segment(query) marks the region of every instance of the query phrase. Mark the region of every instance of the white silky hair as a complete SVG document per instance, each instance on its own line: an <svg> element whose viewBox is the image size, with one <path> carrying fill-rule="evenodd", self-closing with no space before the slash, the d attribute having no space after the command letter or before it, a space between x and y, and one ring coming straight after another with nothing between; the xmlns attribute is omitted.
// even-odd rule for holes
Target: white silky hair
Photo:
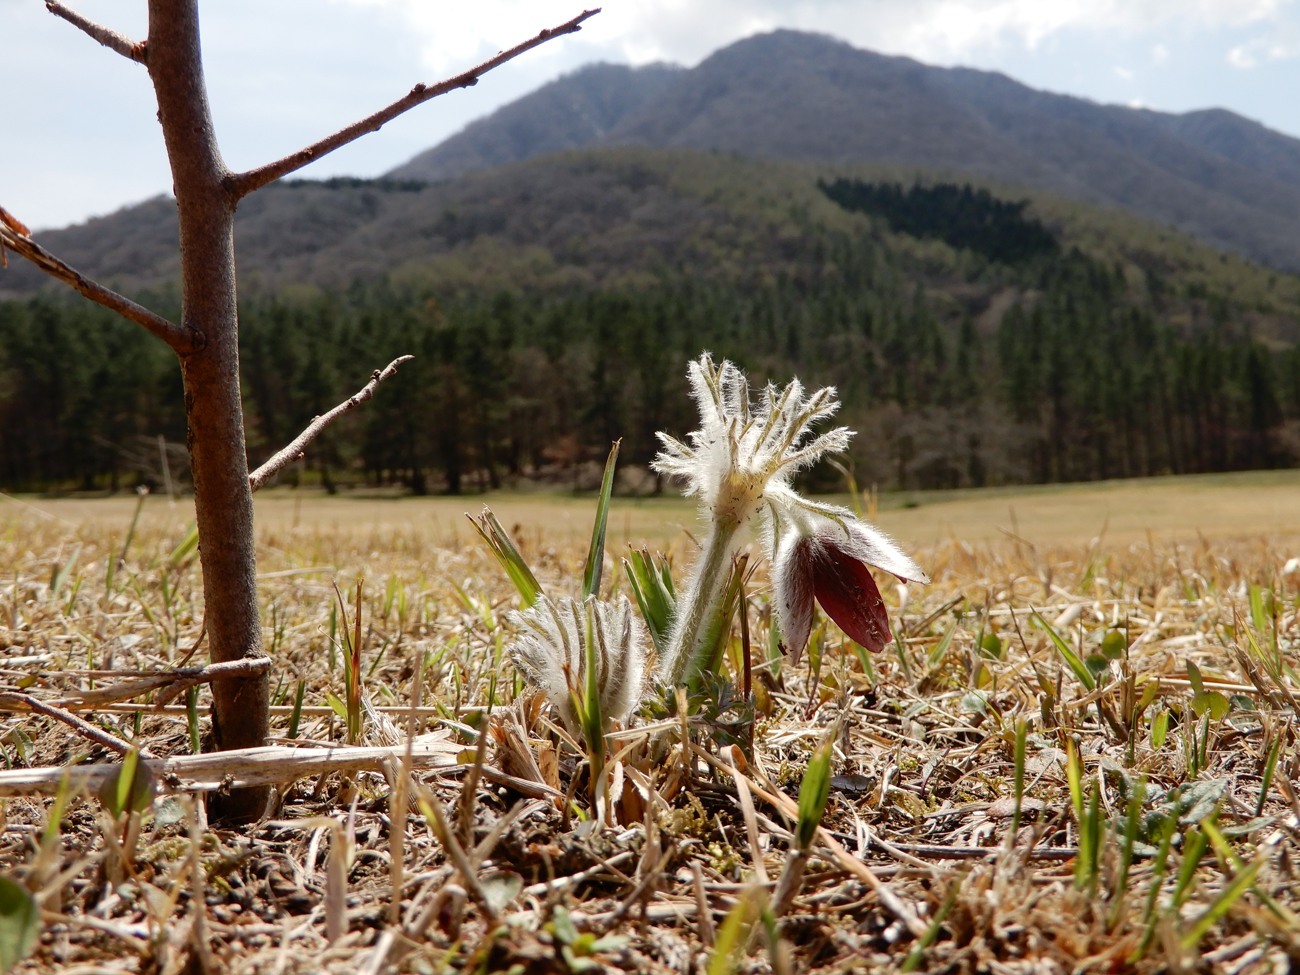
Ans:
<svg viewBox="0 0 1300 975"><path fill-rule="evenodd" d="M521 632L510 648L511 657L526 679L544 692L571 731L578 728L573 699L585 697L589 637L595 647L596 681L602 715L611 720L624 720L642 703L651 654L645 628L625 595L611 601L589 598L583 602L566 596L553 599L543 594L530 609L508 613L507 620Z"/></svg>

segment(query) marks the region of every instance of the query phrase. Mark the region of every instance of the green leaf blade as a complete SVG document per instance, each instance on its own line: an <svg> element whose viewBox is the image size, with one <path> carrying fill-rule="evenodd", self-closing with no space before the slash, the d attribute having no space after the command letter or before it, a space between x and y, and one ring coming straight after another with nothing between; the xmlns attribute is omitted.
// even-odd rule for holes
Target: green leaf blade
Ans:
<svg viewBox="0 0 1300 975"><path fill-rule="evenodd" d="M839 732L836 726L817 747L810 758L800 788L798 807L798 818L795 837L797 847L805 852L809 849L824 815L829 798L834 741Z"/></svg>
<svg viewBox="0 0 1300 975"><path fill-rule="evenodd" d="M617 459L621 441L614 441L606 462L592 535L584 571L583 586L583 597L597 596L599 592L603 570L608 515L612 492Z"/></svg>
<svg viewBox="0 0 1300 975"><path fill-rule="evenodd" d="M650 634L657 653L664 654L676 607L676 592L666 561L656 565L656 559L646 550L631 550L623 561L624 569L640 612Z"/></svg>
<svg viewBox="0 0 1300 975"><path fill-rule="evenodd" d="M488 546L522 597L526 609L536 603L543 590L513 541L489 508L485 507L479 517L467 516L480 536Z"/></svg>
<svg viewBox="0 0 1300 975"><path fill-rule="evenodd" d="M8 972L34 949L42 929L42 920L39 907L31 893L25 887L8 877L0 876L0 972Z"/></svg>
<svg viewBox="0 0 1300 975"><path fill-rule="evenodd" d="M1097 686L1096 677L1074 650L1046 620L1039 612L1034 611L1032 616L1040 625L1078 680L1089 691L1095 691Z"/></svg>

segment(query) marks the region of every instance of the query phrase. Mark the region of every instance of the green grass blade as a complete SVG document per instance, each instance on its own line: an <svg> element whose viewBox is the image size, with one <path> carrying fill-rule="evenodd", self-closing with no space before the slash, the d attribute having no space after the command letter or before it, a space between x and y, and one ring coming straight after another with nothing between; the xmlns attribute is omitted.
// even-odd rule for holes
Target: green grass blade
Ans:
<svg viewBox="0 0 1300 975"><path fill-rule="evenodd" d="M614 480L615 469L621 441L615 441L611 448L605 466L595 520L584 572L583 585L583 597L598 595L602 577L608 515Z"/></svg>
<svg viewBox="0 0 1300 975"><path fill-rule="evenodd" d="M40 908L32 894L23 886L7 876L0 876L0 972L7 972L30 953L38 941L43 925Z"/></svg>
<svg viewBox="0 0 1300 975"><path fill-rule="evenodd" d="M1153 718L1150 731L1150 739L1152 750L1158 750L1163 747L1167 736L1170 714L1167 710L1161 709Z"/></svg>
<svg viewBox="0 0 1300 975"><path fill-rule="evenodd" d="M189 561L197 553L198 545L198 534L197 525L193 524L187 529L186 533L170 554L169 561L173 567L178 567Z"/></svg>
<svg viewBox="0 0 1300 975"><path fill-rule="evenodd" d="M1100 792L1094 784L1088 791L1085 813L1079 825L1078 850L1075 868L1074 886L1078 890L1086 890L1091 893L1095 893L1099 871L1102 837L1102 817L1100 807Z"/></svg>
<svg viewBox="0 0 1300 975"><path fill-rule="evenodd" d="M186 706L187 728L192 754L199 754L202 750L201 730L198 706L199 688L197 686L186 689Z"/></svg>
<svg viewBox="0 0 1300 975"><path fill-rule="evenodd" d="M1078 745L1072 738L1067 741L1067 760L1066 764L1067 780L1072 807L1077 823L1081 826L1083 821L1084 807L1082 785L1082 761L1078 753Z"/></svg>
<svg viewBox="0 0 1300 975"><path fill-rule="evenodd" d="M829 797L834 743L840 732L838 723L832 727L823 741L817 746L808 762L799 792L798 815L795 837L796 847L804 852L810 848L818 827L822 820Z"/></svg>
<svg viewBox="0 0 1300 975"><path fill-rule="evenodd" d="M116 818L127 812L143 812L151 806L157 790L157 782L152 772L146 764L140 761L138 749L132 748L124 757L121 764L100 788L98 795L105 808Z"/></svg>
<svg viewBox="0 0 1300 975"><path fill-rule="evenodd" d="M467 516L480 536L489 547L522 597L526 609L536 603L542 588L515 545L489 508L485 507L478 518Z"/></svg>
<svg viewBox="0 0 1300 975"><path fill-rule="evenodd" d="M1255 816L1261 816L1271 788L1279 759L1284 736L1280 733L1275 735L1267 756L1262 773L1260 790L1255 809Z"/></svg>
<svg viewBox="0 0 1300 975"><path fill-rule="evenodd" d="M1049 638L1078 680L1090 691L1096 690L1096 678L1086 665L1069 645L1044 618L1039 612L1033 611L1032 616L1046 632Z"/></svg>
<svg viewBox="0 0 1300 975"><path fill-rule="evenodd" d="M1267 633L1273 616L1267 603L1272 603L1272 593L1263 589L1260 585L1253 583L1249 587L1249 604L1252 624L1259 633Z"/></svg>
<svg viewBox="0 0 1300 975"><path fill-rule="evenodd" d="M342 721L346 724L348 716L346 703L332 691L327 689L325 692L325 697L326 703Z"/></svg>
<svg viewBox="0 0 1300 975"><path fill-rule="evenodd" d="M306 690L306 683L305 679L298 679L287 735L290 740L298 736Z"/></svg>
<svg viewBox="0 0 1300 975"><path fill-rule="evenodd" d="M50 593L52 597L57 595L71 574L82 551L82 544L77 544L72 550L68 558L52 575L50 585Z"/></svg>
<svg viewBox="0 0 1300 975"><path fill-rule="evenodd" d="M1157 917L1155 908L1167 869L1169 854L1173 839L1177 832L1177 817L1171 813L1165 815L1156 828L1160 840L1158 848L1153 860L1151 877L1149 881L1143 916L1144 931L1141 940L1128 959L1132 964L1143 957L1155 936Z"/></svg>
<svg viewBox="0 0 1300 975"><path fill-rule="evenodd" d="M711 956L706 969L707 975L731 975L739 969L739 965L751 929L760 912L759 899L761 892L752 888L740 897L719 928Z"/></svg>
<svg viewBox="0 0 1300 975"><path fill-rule="evenodd" d="M1114 898L1108 925L1112 931L1118 927L1122 917L1131 866L1133 861L1136 838L1142 821L1142 805L1145 793L1145 779L1140 779L1134 787L1127 804L1123 840L1120 855L1118 880L1114 885Z"/></svg>
<svg viewBox="0 0 1300 975"><path fill-rule="evenodd" d="M958 627L956 623L950 626L927 656L927 665L932 671L943 659L951 644Z"/></svg>
<svg viewBox="0 0 1300 975"><path fill-rule="evenodd" d="M1208 846L1207 837L1199 828L1186 834L1182 861L1172 895L1172 905L1176 908L1181 906L1190 890L1192 881Z"/></svg>
<svg viewBox="0 0 1300 975"><path fill-rule="evenodd" d="M1263 860L1257 859L1241 870L1202 914L1196 919L1181 940L1182 947L1186 949L1194 948L1209 931L1253 884L1263 864Z"/></svg>
<svg viewBox="0 0 1300 975"><path fill-rule="evenodd" d="M918 970L924 960L925 953L936 941L944 922L954 906L961 890L964 877L957 877L950 885L943 901L926 930L909 953L901 967L901 972L912 972Z"/></svg>

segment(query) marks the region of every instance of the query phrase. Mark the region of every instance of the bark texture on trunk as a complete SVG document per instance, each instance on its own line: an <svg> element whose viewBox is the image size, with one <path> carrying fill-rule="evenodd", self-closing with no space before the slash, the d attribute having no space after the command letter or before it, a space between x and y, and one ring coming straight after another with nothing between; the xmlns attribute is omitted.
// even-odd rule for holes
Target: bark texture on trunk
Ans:
<svg viewBox="0 0 1300 975"><path fill-rule="evenodd" d="M236 281L233 244L235 199L228 188L230 174L221 159L209 111L200 50L197 0L149 0L148 69L156 92L160 120L173 175L179 219L182 274L183 325L201 337L201 347L181 357L210 659L216 663L263 655L255 566L252 493L249 482L240 386ZM227 679L213 685L213 732L217 750L264 745L268 731L268 675ZM263 812L267 789L256 787L219 797L215 814L229 822L254 818Z"/></svg>

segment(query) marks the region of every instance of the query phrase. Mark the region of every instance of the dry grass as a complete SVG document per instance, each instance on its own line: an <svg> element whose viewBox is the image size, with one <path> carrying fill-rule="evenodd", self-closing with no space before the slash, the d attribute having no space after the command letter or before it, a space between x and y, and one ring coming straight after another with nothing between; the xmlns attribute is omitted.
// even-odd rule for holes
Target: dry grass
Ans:
<svg viewBox="0 0 1300 975"><path fill-rule="evenodd" d="M237 832L205 827L182 764L144 817L110 817L99 798L31 793L4 798L0 861L41 901L45 933L23 970L295 972L466 971L858 971L905 966L933 972L1286 971L1300 959L1300 812L1294 794L1300 579L1295 480L1280 476L988 495L883 511L879 520L918 553L934 584L886 594L902 640L885 653L863 660L825 628L822 651L777 675L756 674L752 754L743 707L684 728L675 719L618 740L597 823L578 756L538 709L514 703L520 687L503 655L514 591L461 524L464 502L301 503L277 496L259 501L266 643L275 660L277 741L342 743L347 724L327 703L346 699L343 620L333 584L350 597L361 578L361 685L374 707L361 736L372 747L416 730L429 757L407 777L392 757L282 783L281 803L263 823ZM160 710L156 692L91 710L78 705L120 682L181 664L200 636L202 608L194 555L176 551L189 511L152 498L128 544L132 503L0 502L0 690L54 702L164 760L192 750L184 695ZM591 502L533 500L514 507L492 500L547 588L577 589ZM779 918L770 909L789 857L794 805L808 755L840 718L829 808L796 892ZM13 768L115 763L119 756L57 720L11 710L0 725L0 750ZM685 559L688 506L646 501L617 508L610 521L610 552L646 538ZM764 660L769 620L761 575L748 602L754 657ZM1139 502L1162 518L1134 528L1119 522ZM496 729L482 754L475 748L486 720ZM195 700L200 735L206 722L206 690Z"/></svg>

